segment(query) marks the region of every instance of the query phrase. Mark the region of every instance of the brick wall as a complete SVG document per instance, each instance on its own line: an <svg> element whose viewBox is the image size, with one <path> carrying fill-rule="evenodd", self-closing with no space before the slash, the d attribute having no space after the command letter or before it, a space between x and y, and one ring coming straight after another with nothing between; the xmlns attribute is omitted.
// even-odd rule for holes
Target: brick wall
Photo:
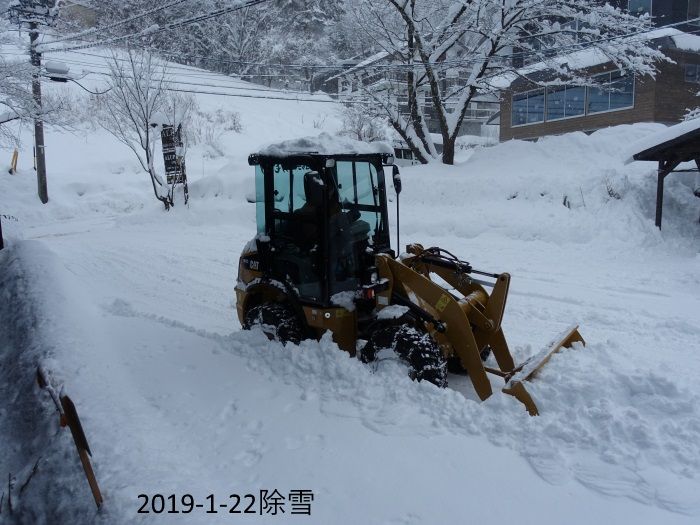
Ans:
<svg viewBox="0 0 700 525"><path fill-rule="evenodd" d="M700 106L700 99L697 95L700 90L700 83L685 82L685 74L683 66L687 64L696 64L700 63L698 55L694 53L690 53L677 50L666 50L665 54L671 58L677 64L661 64L659 73L657 73L657 84L654 113L654 121L668 123L674 123L679 121L688 109L692 109Z"/></svg>

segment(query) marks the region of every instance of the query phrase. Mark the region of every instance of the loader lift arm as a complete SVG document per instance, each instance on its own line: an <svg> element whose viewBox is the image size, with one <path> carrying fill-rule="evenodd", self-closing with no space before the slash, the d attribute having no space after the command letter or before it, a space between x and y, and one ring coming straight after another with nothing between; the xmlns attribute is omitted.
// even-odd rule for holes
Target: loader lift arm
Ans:
<svg viewBox="0 0 700 525"><path fill-rule="evenodd" d="M399 261L385 255L377 256L377 266L380 277L389 279L393 285L388 292L412 302L436 321L432 323L432 335L446 351L446 357L456 356L469 377L479 398L483 401L493 393L487 373L503 377L506 383L502 391L517 398L527 409L531 415L538 415L538 409L522 382L532 379L553 354L577 341L584 343L575 325L548 347L547 351L537 357L537 362L528 361L516 367L501 327L510 283L510 275L506 273L496 274L473 269L469 263L458 259L448 252L439 248L424 249L419 243L407 246L407 254ZM498 365L497 369L484 366L481 357L490 347ZM435 274L452 287L450 292L431 279L431 274ZM493 284L474 278L473 274L494 279ZM487 293L484 286L493 286L491 294Z"/></svg>

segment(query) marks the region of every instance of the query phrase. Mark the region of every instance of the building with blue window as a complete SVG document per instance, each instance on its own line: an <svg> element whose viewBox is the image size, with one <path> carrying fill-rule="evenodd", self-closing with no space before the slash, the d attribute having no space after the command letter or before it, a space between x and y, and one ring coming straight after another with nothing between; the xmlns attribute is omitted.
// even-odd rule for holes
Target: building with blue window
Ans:
<svg viewBox="0 0 700 525"><path fill-rule="evenodd" d="M700 37L696 33L700 32L700 0L630 0L613 2L639 14L649 13L659 28L647 34L648 39L657 44L674 63L660 63L656 76L634 76L618 69L604 57L591 50L582 50L558 58L573 68L584 70L594 78L594 86L559 86L541 87L548 74L547 70L538 71L534 64L521 64L529 69L528 77L531 81L520 78L515 81L502 93L500 119L500 140L519 139L534 139L541 136L576 131L590 132L608 126L641 122L677 123L690 108L700 107Z"/></svg>

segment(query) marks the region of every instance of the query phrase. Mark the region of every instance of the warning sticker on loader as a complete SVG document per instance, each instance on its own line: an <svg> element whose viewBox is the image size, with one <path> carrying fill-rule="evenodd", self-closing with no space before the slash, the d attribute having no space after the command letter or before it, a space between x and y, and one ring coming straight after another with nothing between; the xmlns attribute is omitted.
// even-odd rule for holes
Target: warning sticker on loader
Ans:
<svg viewBox="0 0 700 525"><path fill-rule="evenodd" d="M448 295L442 294L435 306L436 310L440 312L443 312L445 308L446 308L448 304L450 299Z"/></svg>

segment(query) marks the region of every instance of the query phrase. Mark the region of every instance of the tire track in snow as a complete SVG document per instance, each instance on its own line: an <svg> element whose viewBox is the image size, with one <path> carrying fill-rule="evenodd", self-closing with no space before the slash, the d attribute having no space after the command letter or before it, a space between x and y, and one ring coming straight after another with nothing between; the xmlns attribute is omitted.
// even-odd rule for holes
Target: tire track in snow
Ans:
<svg viewBox="0 0 700 525"><path fill-rule="evenodd" d="M88 283L98 284L100 301L111 314L139 317L211 340L222 351L241 357L249 368L270 382L291 385L305 403L316 404L324 418L356 421L377 434L388 437L453 435L482 437L499 446L517 451L543 479L558 485L574 479L596 492L629 498L669 510L694 515L700 513L697 495L699 464L692 458L699 458L700 430L693 421L700 420L698 392L682 382L674 390L668 386L662 373L654 373L655 362L635 363L633 346L643 340L658 342L663 323L672 323L675 316L644 309L646 298L654 302L664 297L616 290L607 296L605 283L619 280L611 273L598 286L590 287L588 282L558 288L586 265L585 260L566 271L549 274L555 293L547 293L523 279L514 291L505 322L509 341L535 344L584 311L582 331L590 346L584 351L566 352L554 359L531 389L544 414L533 421L512 398L496 394L481 405L452 390L440 391L430 385L410 383L402 367L389 361L372 371L338 350L328 339L284 348L256 333L230 332L237 325L221 313L232 314L229 292L221 288L221 283L230 282L233 288L235 261L227 266L226 257L236 258L236 249L215 245L208 230L200 243L168 239L154 233L130 240L126 231L110 246L80 247L95 235L54 238L67 257L69 268ZM678 344L692 340L694 325L678 319L682 331L675 330ZM262 452L251 451L237 458L244 464L253 464ZM535 353L531 346L513 347L518 359ZM118 300L122 288L135 289L143 298L131 292L129 299ZM633 320L625 320L624 302L634 309ZM170 268L177 277L177 282L163 274L162 268ZM214 258L204 258L197 252L206 250ZM631 376L636 390L624 379ZM680 413L667 408L678 406Z"/></svg>
<svg viewBox="0 0 700 525"><path fill-rule="evenodd" d="M444 433L485 437L495 444L517 450L546 481L557 484L573 479L602 494L628 498L676 512L694 515L700 512L700 499L689 490L700 483L696 474L700 469L700 397L675 385L659 374L642 370L629 375L603 365L610 351L603 345L594 344L583 350L568 350L553 359L551 365L530 388L542 410L541 417L531 419L513 399L497 392L483 404L468 400L454 390L440 390L429 384L410 382L402 366L389 362L374 371L343 353L326 337L320 342L306 341L297 346L268 342L261 332L235 332L227 336L207 332L171 319L134 311L127 303L119 302L109 309L112 314L140 317L215 341L225 351L244 358L249 368L272 381L291 385L301 390L303 400L318 402L320 411L327 417L356 420L371 430L388 437L419 435L427 437ZM656 477L646 478L651 469L661 469L675 484L658 484ZM684 496L677 495L673 489L684 486Z"/></svg>

